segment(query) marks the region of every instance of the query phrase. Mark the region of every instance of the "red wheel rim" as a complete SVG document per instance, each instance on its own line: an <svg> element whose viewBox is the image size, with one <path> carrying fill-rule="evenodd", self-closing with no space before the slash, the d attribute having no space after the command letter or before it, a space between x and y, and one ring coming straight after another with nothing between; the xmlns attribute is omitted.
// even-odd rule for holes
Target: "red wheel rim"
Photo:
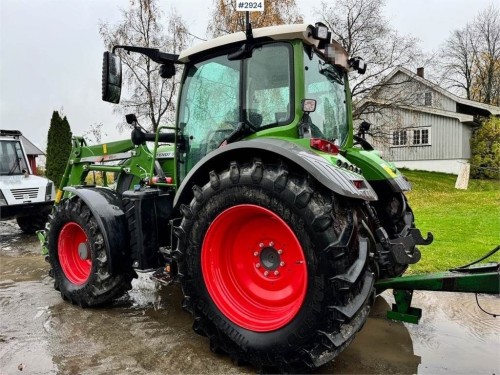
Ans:
<svg viewBox="0 0 500 375"><path fill-rule="evenodd" d="M255 205L245 204L232 207L219 214L210 226L203 242L201 255L202 271L205 284L212 299L223 314L234 323L246 329L259 332L267 332L279 329L287 324L296 316L302 305L306 294L307 284L307 266L302 248L292 229L278 215L267 209Z"/></svg>
<svg viewBox="0 0 500 375"><path fill-rule="evenodd" d="M85 283L90 276L92 263L91 262L91 254L87 236L82 227L78 224L74 222L70 222L64 225L59 235L58 244L58 254L61 267L68 280L74 284L81 285Z"/></svg>

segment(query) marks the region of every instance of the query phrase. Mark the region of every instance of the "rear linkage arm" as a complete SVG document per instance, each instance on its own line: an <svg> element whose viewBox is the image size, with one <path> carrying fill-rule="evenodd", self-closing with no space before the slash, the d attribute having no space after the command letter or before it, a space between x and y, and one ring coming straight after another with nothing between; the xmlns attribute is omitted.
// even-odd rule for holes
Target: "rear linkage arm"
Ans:
<svg viewBox="0 0 500 375"><path fill-rule="evenodd" d="M404 237L390 239L385 229L381 226L380 221L373 209L368 202L364 203L367 212L371 220L375 225L375 235L378 241L376 244L377 251L383 258L390 254L396 263L404 265L417 263L421 257L421 252L414 246L419 245L429 245L433 240L433 234L428 231L427 238L423 238L419 229L415 228L408 228L408 234ZM414 247L413 253L408 252Z"/></svg>

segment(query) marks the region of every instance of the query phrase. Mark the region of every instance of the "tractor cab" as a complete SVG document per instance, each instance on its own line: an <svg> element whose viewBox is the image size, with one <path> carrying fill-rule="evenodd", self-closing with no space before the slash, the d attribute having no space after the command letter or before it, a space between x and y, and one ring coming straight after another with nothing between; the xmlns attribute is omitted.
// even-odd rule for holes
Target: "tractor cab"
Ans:
<svg viewBox="0 0 500 375"><path fill-rule="evenodd" d="M334 149L352 144L352 121L349 115L351 102L347 73L354 69L363 74L366 67L360 59L349 59L344 49L336 42L331 40L331 34L325 26L319 23L314 26L304 24L267 27L253 30L250 37L243 32L227 35L200 44L177 55L166 55L164 59L158 57L161 53L152 54L150 50L123 46L114 47L146 54L165 66L184 65L184 70L179 98L176 128L183 143L183 152L179 154L178 181L182 181L188 173L203 157L222 146L238 141L262 136L282 138L295 142L299 139L316 139L324 141L321 147ZM114 83L121 83L121 71L119 59L116 55L105 53L105 69L115 67L116 75L103 83L103 100L117 102L117 87ZM310 141L304 141L304 145L309 148Z"/></svg>

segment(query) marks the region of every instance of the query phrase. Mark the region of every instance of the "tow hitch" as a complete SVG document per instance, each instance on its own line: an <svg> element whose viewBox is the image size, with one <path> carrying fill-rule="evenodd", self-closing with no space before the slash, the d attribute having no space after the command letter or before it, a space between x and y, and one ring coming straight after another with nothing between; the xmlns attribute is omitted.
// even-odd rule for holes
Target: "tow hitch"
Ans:
<svg viewBox="0 0 500 375"><path fill-rule="evenodd" d="M470 293L500 294L500 263L492 263L476 264L496 253L500 249L500 245L480 259L464 266L452 269L447 272L442 272L391 278L378 281L375 285L378 293L388 289L393 289L395 301L391 311L386 312L389 319L418 324L422 314L422 310L411 306L412 298L414 290L438 291L453 292Z"/></svg>

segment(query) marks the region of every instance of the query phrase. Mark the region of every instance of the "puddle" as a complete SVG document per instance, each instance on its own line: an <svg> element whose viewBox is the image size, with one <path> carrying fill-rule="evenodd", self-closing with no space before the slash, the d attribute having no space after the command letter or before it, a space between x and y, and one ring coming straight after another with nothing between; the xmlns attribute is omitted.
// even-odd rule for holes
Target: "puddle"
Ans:
<svg viewBox="0 0 500 375"><path fill-rule="evenodd" d="M422 362L419 368L419 374L500 374L500 317L495 318L482 312L477 305L474 294L444 293L432 292L434 293L414 292L414 305L423 308L424 312L421 322L418 326L408 324L407 327L412 338L415 351L422 357ZM492 313L500 314L500 296L479 295L479 302L482 308Z"/></svg>
<svg viewBox="0 0 500 375"><path fill-rule="evenodd" d="M209 349L208 340L195 334L191 329L192 317L180 308L182 295L179 287L159 288L145 275L134 281L132 292L109 308L82 309L63 301L53 287L48 274L49 266L39 254L37 237L23 235L13 223L7 222L0 230L0 374L28 374L112 374L242 373L255 373L254 369L247 367L236 367L227 356L214 354ZM351 345L333 362L317 370L317 373L342 374L500 374L500 318L494 318L481 312L476 304L474 294L414 292L414 306L423 308L423 317L419 326L389 321L384 316L392 301L391 293L387 292L378 297L367 323ZM496 296L480 296L481 306L488 311L500 313L500 299Z"/></svg>

